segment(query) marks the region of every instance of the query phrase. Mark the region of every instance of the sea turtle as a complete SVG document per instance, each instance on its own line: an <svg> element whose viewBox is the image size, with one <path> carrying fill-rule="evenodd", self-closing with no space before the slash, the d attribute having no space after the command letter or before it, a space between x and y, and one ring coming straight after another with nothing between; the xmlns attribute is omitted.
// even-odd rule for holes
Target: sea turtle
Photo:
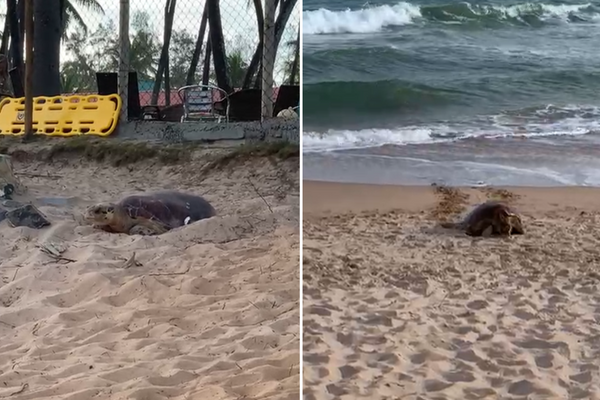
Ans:
<svg viewBox="0 0 600 400"><path fill-rule="evenodd" d="M155 235L164 233L170 230L196 221L214 216L216 212L209 202L200 196L174 191L163 191L153 193L133 195L126 197L117 203L102 203L89 207L84 214L84 219L96 227L108 232L147 235Z"/></svg>
<svg viewBox="0 0 600 400"><path fill-rule="evenodd" d="M491 229L491 235L498 235L509 236L512 234L524 234L524 230L522 221L519 215L512 209L504 203L496 201L488 201L477 206L461 222L455 223L441 223L442 227L446 228L464 230L467 235L472 236L482 236L485 231Z"/></svg>

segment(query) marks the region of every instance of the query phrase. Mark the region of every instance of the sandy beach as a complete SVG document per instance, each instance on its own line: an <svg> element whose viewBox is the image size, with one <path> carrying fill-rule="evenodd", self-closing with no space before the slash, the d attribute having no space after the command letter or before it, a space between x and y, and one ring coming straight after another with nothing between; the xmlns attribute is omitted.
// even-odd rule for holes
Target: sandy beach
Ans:
<svg viewBox="0 0 600 400"><path fill-rule="evenodd" d="M327 183L304 181L303 261L304 331L304 400L321 399L600 399L600 300L599 289L600 189L577 187L543 188L454 188L419 186L387 186ZM440 228L439 221L458 219L475 204L490 198L504 199L522 214L526 235L509 238L471 238L459 232Z"/></svg>
<svg viewBox="0 0 600 400"><path fill-rule="evenodd" d="M14 152L14 170L28 191L14 200L34 202L53 224L41 230L9 227L5 220L0 226L0 398L81 400L92 399L297 399L299 395L299 300L298 157L282 161L252 156L200 174L213 150L197 150L186 164L165 165L154 159L115 167L108 162L89 161L84 154L53 158L51 162L27 156L31 148ZM162 189L175 189L205 196L217 210L217 216L156 236L133 236L107 233L82 224L79 216L86 207L99 201L115 201L128 194ZM58 258L43 250L49 246L62 252Z"/></svg>

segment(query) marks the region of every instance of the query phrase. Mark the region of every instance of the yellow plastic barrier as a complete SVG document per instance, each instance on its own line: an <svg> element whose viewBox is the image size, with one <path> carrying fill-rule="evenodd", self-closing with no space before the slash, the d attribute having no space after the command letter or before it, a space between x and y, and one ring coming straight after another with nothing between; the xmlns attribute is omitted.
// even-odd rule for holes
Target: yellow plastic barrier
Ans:
<svg viewBox="0 0 600 400"><path fill-rule="evenodd" d="M94 135L106 137L113 133L117 126L122 101L119 95L113 94L111 95L91 95L81 96L77 95L48 97L35 97L33 101L34 105L33 118L33 129L35 134L67 137L81 135ZM0 135L24 135L24 98L4 98L0 103Z"/></svg>

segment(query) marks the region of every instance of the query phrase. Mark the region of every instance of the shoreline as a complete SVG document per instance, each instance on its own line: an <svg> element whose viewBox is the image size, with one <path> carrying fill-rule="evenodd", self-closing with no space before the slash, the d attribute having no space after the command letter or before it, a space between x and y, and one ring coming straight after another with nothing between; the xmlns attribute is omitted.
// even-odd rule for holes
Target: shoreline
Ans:
<svg viewBox="0 0 600 400"><path fill-rule="evenodd" d="M303 215L339 214L375 211L384 212L399 210L409 213L421 212L435 207L438 200L435 189L440 186L346 183L303 180ZM486 200L490 192L501 190L512 193L514 197L511 202L519 207L520 211L528 213L545 212L569 208L590 211L600 211L600 187L572 186L539 187L525 186L490 186L484 187L448 186L460 191L469 197L468 204L475 204Z"/></svg>
<svg viewBox="0 0 600 400"><path fill-rule="evenodd" d="M420 144L388 145L324 152L303 152L303 179L336 182L406 185L429 185L433 183L455 186L505 186L528 187L583 186L600 187L600 137L596 135L532 139L504 138L473 138L441 143Z"/></svg>

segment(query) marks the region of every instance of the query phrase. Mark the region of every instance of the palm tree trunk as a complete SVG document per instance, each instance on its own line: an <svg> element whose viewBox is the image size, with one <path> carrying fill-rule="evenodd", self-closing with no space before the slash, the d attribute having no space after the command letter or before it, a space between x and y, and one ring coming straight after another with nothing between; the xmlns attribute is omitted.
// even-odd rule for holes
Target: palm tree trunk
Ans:
<svg viewBox="0 0 600 400"><path fill-rule="evenodd" d="M61 20L61 37L64 37L64 34L67 28L66 23L67 22L66 18L67 6L67 2L70 0L60 0Z"/></svg>
<svg viewBox="0 0 600 400"><path fill-rule="evenodd" d="M207 43L206 51L203 68L202 81L202 85L207 85L209 84L210 76L210 68L212 52L212 47L210 39L209 39Z"/></svg>
<svg viewBox="0 0 600 400"><path fill-rule="evenodd" d="M166 106L170 106L171 93L170 76L169 57L167 57L165 64L165 71L164 75L165 81L165 104Z"/></svg>
<svg viewBox="0 0 600 400"><path fill-rule="evenodd" d="M6 19L8 22L10 33L10 42L11 60L10 64L18 68L22 73L23 58L22 47L19 45L23 42L20 37L20 30L18 17L16 0L7 0L7 14Z"/></svg>
<svg viewBox="0 0 600 400"><path fill-rule="evenodd" d="M277 19L275 25L275 34L276 32L275 44L276 50L279 45L286 26L292 11L296 4L298 0L288 0L283 2L280 7L280 11Z"/></svg>
<svg viewBox="0 0 600 400"><path fill-rule="evenodd" d="M299 53L300 41L300 30L298 30L297 40L295 44L295 52L294 59L292 65L289 81L289 85L294 85L296 80L296 77L298 73L299 63L299 59L300 51Z"/></svg>
<svg viewBox="0 0 600 400"><path fill-rule="evenodd" d="M263 54L262 61L262 75L261 104L261 120L263 120L273 117L273 86L274 66L276 55L276 48L274 44L275 38L275 20L277 4L278 0L265 0L265 11L264 19L265 21Z"/></svg>
<svg viewBox="0 0 600 400"><path fill-rule="evenodd" d="M53 96L60 95L61 86L60 77L60 55L61 33L61 21L60 0L33 0L34 25L33 40L34 51L33 68L33 96Z"/></svg>
<svg viewBox="0 0 600 400"><path fill-rule="evenodd" d="M194 84L195 77L201 53L202 53L202 47L204 40L208 18L208 3L206 3L202 16L198 36L195 48L192 57L191 63L187 74L186 81L186 85L190 85Z"/></svg>
<svg viewBox="0 0 600 400"><path fill-rule="evenodd" d="M9 70L10 68L9 57L7 53L8 45L10 37L9 24L10 19L6 14L4 28L2 35L2 42L0 45L0 97L10 93L10 83Z"/></svg>
<svg viewBox="0 0 600 400"><path fill-rule="evenodd" d="M283 0L280 6L279 13L275 23L275 40L274 44L275 48L274 50L276 53L287 23L297 0ZM262 41L260 41L256 49L247 71L247 76L253 76L258 70L257 79L256 77L255 87L260 87L261 80L261 73L258 67L262 58L262 52L264 45Z"/></svg>
<svg viewBox="0 0 600 400"><path fill-rule="evenodd" d="M215 74L218 86L226 92L231 94L232 90L229 82L227 70L227 61L220 12L219 0L207 0L208 6L208 20L213 59Z"/></svg>
<svg viewBox="0 0 600 400"><path fill-rule="evenodd" d="M257 21L259 40L257 49L262 49L264 41L264 13L261 0L253 0ZM262 56L261 51L255 51L255 52L245 74L242 86L243 89L246 89L250 87L251 81L256 71L259 61Z"/></svg>
<svg viewBox="0 0 600 400"><path fill-rule="evenodd" d="M18 27L19 31L19 40L18 44L19 48L19 53L21 54L21 58L19 67L24 73L24 62L23 58L24 50L25 42L24 44L25 38L25 4L26 0L19 0L17 4Z"/></svg>
<svg viewBox="0 0 600 400"><path fill-rule="evenodd" d="M165 7L165 19L164 32L163 45L159 61L151 100L151 104L156 105L157 103L162 83L162 79L168 64L169 50L171 36L172 32L175 9L176 4L176 0L167 0Z"/></svg>

